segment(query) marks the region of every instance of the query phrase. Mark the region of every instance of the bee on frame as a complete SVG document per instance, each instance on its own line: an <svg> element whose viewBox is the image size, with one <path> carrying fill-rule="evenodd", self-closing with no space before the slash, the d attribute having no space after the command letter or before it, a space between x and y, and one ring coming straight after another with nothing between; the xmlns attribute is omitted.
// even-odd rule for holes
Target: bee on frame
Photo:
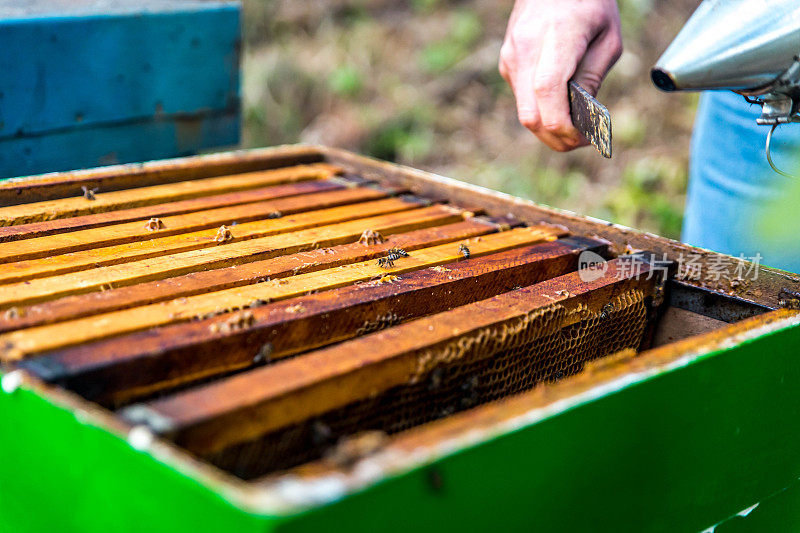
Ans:
<svg viewBox="0 0 800 533"><path fill-rule="evenodd" d="M405 257L409 257L409 255L406 251L401 248L392 248L387 251L387 256L378 259L378 265L383 268L390 268L394 266L394 261L400 258Z"/></svg>

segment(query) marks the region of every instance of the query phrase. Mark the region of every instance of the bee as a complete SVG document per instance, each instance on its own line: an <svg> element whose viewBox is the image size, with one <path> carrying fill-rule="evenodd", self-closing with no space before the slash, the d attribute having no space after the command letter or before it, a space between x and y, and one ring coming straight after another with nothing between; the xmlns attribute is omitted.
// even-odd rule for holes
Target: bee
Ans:
<svg viewBox="0 0 800 533"><path fill-rule="evenodd" d="M265 364L271 362L271 357L273 350L273 345L269 342L264 343L252 360L254 364Z"/></svg>
<svg viewBox="0 0 800 533"><path fill-rule="evenodd" d="M312 442L316 445L321 445L329 442L332 437L332 431L330 427L326 424L320 420L316 420L311 427L311 438Z"/></svg>
<svg viewBox="0 0 800 533"><path fill-rule="evenodd" d="M285 312L288 313L292 314L303 313L307 310L305 308L302 304L294 304L296 305L292 305L285 308Z"/></svg>
<svg viewBox="0 0 800 533"><path fill-rule="evenodd" d="M219 243L224 243L230 241L233 237L232 233L229 228L224 225L222 225L219 229L213 240Z"/></svg>
<svg viewBox="0 0 800 533"><path fill-rule="evenodd" d="M256 323L255 315L250 311L243 311L224 321L211 324L209 328L212 333L228 333L249 328Z"/></svg>
<svg viewBox="0 0 800 533"><path fill-rule="evenodd" d="M156 217L154 217L149 219L145 225L145 229L152 231L156 231L160 229L164 228L164 224L162 220Z"/></svg>
<svg viewBox="0 0 800 533"><path fill-rule="evenodd" d="M428 482L431 487L435 492L439 492L442 490L444 483L442 474L440 470L436 468L431 468L428 472Z"/></svg>
<svg viewBox="0 0 800 533"><path fill-rule="evenodd" d="M268 301L263 299L256 299L252 301L245 307L251 308L249 309L260 307L265 305L269 302Z"/></svg>
<svg viewBox="0 0 800 533"><path fill-rule="evenodd" d="M21 312L17 307L10 307L5 313L5 318L11 320L23 317L25 312Z"/></svg>
<svg viewBox="0 0 800 533"><path fill-rule="evenodd" d="M401 248L392 248L387 251L388 252L388 256L394 258L392 259L397 259L403 257L409 257L409 255L406 251Z"/></svg>
<svg viewBox="0 0 800 533"><path fill-rule="evenodd" d="M394 267L394 263L393 259L388 256L386 257L382 257L378 259L377 264L382 268L389 268Z"/></svg>
<svg viewBox="0 0 800 533"><path fill-rule="evenodd" d="M369 229L363 231L357 243L367 246L383 243L386 239L377 231Z"/></svg>
<svg viewBox="0 0 800 533"><path fill-rule="evenodd" d="M353 435L341 438L333 448L326 453L326 458L335 465L341 468L350 468L361 459L376 453L388 443L388 437L385 432L377 430L367 430Z"/></svg>
<svg viewBox="0 0 800 533"><path fill-rule="evenodd" d="M96 188L90 189L85 186L81 186L81 188L83 192L83 197L88 200L96 200L95 192L96 194L100 188Z"/></svg>
<svg viewBox="0 0 800 533"><path fill-rule="evenodd" d="M609 302L609 303L605 304L601 310L599 317L602 320L606 320L609 316L615 309L613 304Z"/></svg>
<svg viewBox="0 0 800 533"><path fill-rule="evenodd" d="M430 373L429 377L428 386L428 390L432 391L436 390L440 388L442 383L444 373L441 367L437 367Z"/></svg>
<svg viewBox="0 0 800 533"><path fill-rule="evenodd" d="M471 255L470 249L464 244L462 242L459 246L459 251L463 256L465 259L469 259Z"/></svg>
<svg viewBox="0 0 800 533"><path fill-rule="evenodd" d="M473 375L461 384L460 389L465 393L460 399L460 404L462 408L467 408L471 407L477 403L479 399L479 394L477 388L479 383L479 379L477 375Z"/></svg>

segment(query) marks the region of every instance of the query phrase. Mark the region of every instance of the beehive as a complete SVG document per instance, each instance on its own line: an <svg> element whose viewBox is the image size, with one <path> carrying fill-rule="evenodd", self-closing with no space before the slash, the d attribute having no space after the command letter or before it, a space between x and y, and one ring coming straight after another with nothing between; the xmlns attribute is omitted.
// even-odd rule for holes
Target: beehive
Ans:
<svg viewBox="0 0 800 533"><path fill-rule="evenodd" d="M120 480L108 517L136 509L159 529L233 528L303 530L350 512L347 529L434 527L453 512L462 526L482 523L478 510L502 509L502 524L519 527L533 523L497 473L518 490L534 491L541 524L583 526L594 523L588 514L566 519L558 513L585 483L570 469L582 464L594 476L613 464L639 478L620 453L638 461L627 441L643 421L616 405L627 394L643 394L646 402L662 376L691 378L711 361L724 366L755 339L783 339L769 355L780 365L798 334L793 310L769 310L791 305L799 282L789 275L749 264L752 279L697 277L678 267L682 254L695 253L701 265L743 267L736 260L646 234L558 212L421 173L321 147L284 147L31 178L0 187L0 357L4 365L2 411L22 428L3 455L24 453L29 467L45 468L42 424L57 413L77 413L68 430L48 429L45 434L73 464L49 473L69 483L92 477L66 523L62 511L8 519L48 526L57 518L66 530L83 529L103 479L147 465L148 474ZM711 498L684 515L616 513L609 526L711 525L739 503L735 498ZM501 449L520 439L568 469L551 479L545 456L526 457L522 448ZM725 395L716 397L694 423L699 433L713 431L699 420L724 407ZM42 493L5 469L16 493L30 498ZM398 520L386 518L398 498L415 503ZM600 467L583 450L592 444L610 453ZM766 484L739 487L743 496L775 486L774 475ZM602 509L611 495L595 494L585 507ZM159 496L179 501L167 520ZM669 441L674 425L645 433ZM583 417L588 405L604 408L597 419ZM597 481L600 487L624 485L624 477ZM135 494L141 482L152 488L154 498ZM481 476L470 482L453 461ZM587 258L600 262L602 269L580 268ZM93 522L99 531L109 524L103 516ZM693 392L711 395L718 383ZM586 424L577 443L574 423ZM724 348L733 355L706 357ZM210 521L196 514L207 505Z"/></svg>

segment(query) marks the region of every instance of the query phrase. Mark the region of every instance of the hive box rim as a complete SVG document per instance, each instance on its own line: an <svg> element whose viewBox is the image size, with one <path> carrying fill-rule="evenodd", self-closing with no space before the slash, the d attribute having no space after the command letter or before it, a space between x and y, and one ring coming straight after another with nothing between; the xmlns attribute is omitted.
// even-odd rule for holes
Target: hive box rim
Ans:
<svg viewBox="0 0 800 533"><path fill-rule="evenodd" d="M800 326L800 312L780 310L727 326L735 333L729 336L715 332L682 341L676 349L669 345L646 351L632 360L609 363L599 360L600 369L587 377L581 373L555 383L542 385L530 391L509 398L519 400L530 407L486 423L452 431L439 431L439 439L426 438L427 428L441 424L445 419L398 434L401 441L405 439L404 451L400 453L389 444L386 451L364 459L355 468L339 470L306 479L278 474L269 476L266 481L244 481L194 457L175 445L146 433L147 439L142 439L143 428L129 425L106 409L60 387L46 383L22 370L0 371L1 395L11 396L25 391L46 402L53 409L69 413L81 427L97 430L127 443L130 454L143 454L170 471L202 485L243 512L275 520L296 516L429 466L443 459L505 437L627 389L714 357L723 357L729 348ZM501 410L503 401L497 401L451 417L469 419L472 413L490 409Z"/></svg>
<svg viewBox="0 0 800 533"><path fill-rule="evenodd" d="M741 259L600 219L579 215L571 211L544 205L504 193L429 172L360 155L341 149L309 144L289 144L272 147L236 150L202 155L11 178L0 184L0 205L6 205L15 188L31 184L56 191L72 183L73 190L78 182L93 185L102 180L122 184L109 190L129 187L139 179L141 186L168 181L148 182L146 176L170 175L207 169L200 177L214 176L214 168L221 172L242 172L294 163L329 162L375 177L389 184L407 187L417 194L444 197L483 208L491 215L512 215L529 224L542 222L565 226L588 236L598 237L610 242L613 251L618 254L627 253L630 249L649 250L675 262L688 255L697 255L704 261L713 258L733 264L742 263ZM717 293L770 309L781 308L782 291L800 294L800 275L761 265L754 265L757 276L752 282L725 286L707 276L700 279L679 278L679 283ZM184 179L193 179L199 176L190 176Z"/></svg>

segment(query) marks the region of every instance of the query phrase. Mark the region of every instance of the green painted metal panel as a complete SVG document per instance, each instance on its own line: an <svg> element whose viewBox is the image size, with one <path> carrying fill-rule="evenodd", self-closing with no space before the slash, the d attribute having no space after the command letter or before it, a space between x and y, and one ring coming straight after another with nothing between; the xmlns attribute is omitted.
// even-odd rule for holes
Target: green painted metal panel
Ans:
<svg viewBox="0 0 800 533"><path fill-rule="evenodd" d="M792 532L800 531L800 481L796 481L789 487L757 503L718 525L713 529L713 533L747 533L755 531L764 532L779 532L783 531Z"/></svg>
<svg viewBox="0 0 800 533"><path fill-rule="evenodd" d="M148 454L136 451L122 438L87 422L77 415L48 401L29 390L22 388L10 394L0 394L0 455L2 462L0 480L0 532L118 532L123 533L196 531L201 532L237 531L242 532L269 531L264 518L243 512L209 488L158 461Z"/></svg>
<svg viewBox="0 0 800 533"><path fill-rule="evenodd" d="M208 486L147 454L132 449L126 441L24 388L0 396L0 457L0 531L237 531L441 531L445 530L630 531L698 531L723 521L756 503L765 501L753 529L767 531L783 515L796 518L795 491L784 491L787 502L769 503L800 477L800 416L800 326L790 326L715 352L676 364L663 372L617 383L573 405L555 406L550 415L536 423L455 452L433 463L390 478L331 504L292 516L272 517L246 512ZM733 527L730 519L719 528Z"/></svg>

